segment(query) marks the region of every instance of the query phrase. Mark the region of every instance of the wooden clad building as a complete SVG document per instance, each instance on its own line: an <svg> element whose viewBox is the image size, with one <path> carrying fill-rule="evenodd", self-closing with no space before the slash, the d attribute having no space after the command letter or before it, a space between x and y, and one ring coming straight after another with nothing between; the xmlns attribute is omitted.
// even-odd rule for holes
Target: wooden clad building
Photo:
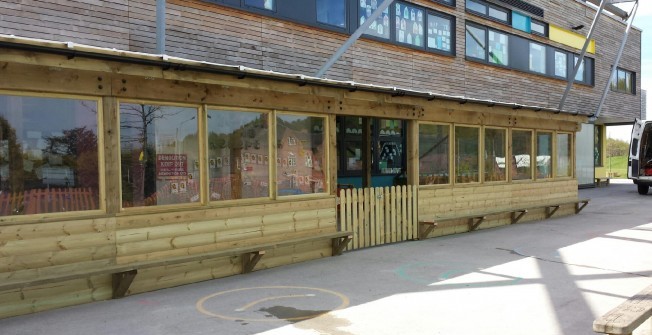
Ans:
<svg viewBox="0 0 652 335"><path fill-rule="evenodd" d="M456 233L579 212L585 203L578 199L575 153L576 134L593 110L612 50L608 29L622 28L623 23L607 15L595 42L595 53L587 59L565 111L556 108L577 50L567 27L571 21L563 11L582 12L572 23L588 23L592 9L582 2L512 1L397 1L322 79L312 75L379 2L368 0L340 1L248 0L170 0L167 9L168 55L153 54L153 2L134 0L93 2L81 0L41 6L5 3L7 20L0 22L0 57L0 318L211 279L338 254L341 250ZM613 84L618 96L608 102L604 115L620 118L621 104L634 103L640 87L640 31L636 31L625 56L624 81ZM555 28L562 37L550 36Z"/></svg>

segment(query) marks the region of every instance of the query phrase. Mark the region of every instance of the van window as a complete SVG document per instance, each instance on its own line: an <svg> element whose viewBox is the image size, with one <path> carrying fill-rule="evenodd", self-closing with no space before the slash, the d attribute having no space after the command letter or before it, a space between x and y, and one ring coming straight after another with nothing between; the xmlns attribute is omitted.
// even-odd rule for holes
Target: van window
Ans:
<svg viewBox="0 0 652 335"><path fill-rule="evenodd" d="M632 145L631 148L631 156L633 156L637 155L638 147L638 145L639 139L633 139Z"/></svg>

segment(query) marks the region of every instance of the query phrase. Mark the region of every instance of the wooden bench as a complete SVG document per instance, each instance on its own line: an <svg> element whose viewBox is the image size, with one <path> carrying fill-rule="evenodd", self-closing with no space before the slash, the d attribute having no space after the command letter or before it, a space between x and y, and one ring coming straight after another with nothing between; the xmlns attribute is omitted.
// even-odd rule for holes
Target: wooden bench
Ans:
<svg viewBox="0 0 652 335"><path fill-rule="evenodd" d="M652 317L652 284L645 289L594 321L593 326L593 332L615 335L631 335L639 326Z"/></svg>
<svg viewBox="0 0 652 335"><path fill-rule="evenodd" d="M93 269L87 269L40 276L34 279L30 278L11 280L6 280L0 283L0 291L39 285L105 274L112 274L113 298L123 298L140 269L144 269L223 257L242 256L242 273L248 273L252 271L260 259L265 255L266 251L293 245L327 239L332 239L332 255L341 255L345 247L351 240L353 236L351 232L333 232L291 239L278 242L255 245L226 250L221 250L149 261L143 261L126 264L115 264Z"/></svg>
<svg viewBox="0 0 652 335"><path fill-rule="evenodd" d="M562 205L571 204L575 204L575 213L577 214L588 205L590 199L581 199L576 201L560 203L533 206L527 208L511 209L496 211L491 211L474 214L457 216L451 216L437 217L433 220L419 220L419 230L418 239L424 239L438 226L439 222L455 220L467 220L469 231L473 231L477 229L481 223L485 221L488 216L498 215L508 213L511 215L511 225L516 223L531 210L536 209L545 208L546 219L552 217L555 213Z"/></svg>
<svg viewBox="0 0 652 335"><path fill-rule="evenodd" d="M608 177L596 177L595 180L596 187L601 187L601 185L608 186L609 186L610 182L610 178Z"/></svg>

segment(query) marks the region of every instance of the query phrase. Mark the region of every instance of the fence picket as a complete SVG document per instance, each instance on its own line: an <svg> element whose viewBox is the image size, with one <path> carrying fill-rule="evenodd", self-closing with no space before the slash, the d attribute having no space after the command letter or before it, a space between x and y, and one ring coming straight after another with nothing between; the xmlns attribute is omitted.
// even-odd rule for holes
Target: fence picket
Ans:
<svg viewBox="0 0 652 335"><path fill-rule="evenodd" d="M374 202L375 195L374 188L368 188L368 197L366 201L368 208L369 227L370 233L370 245L375 247L376 243L376 234L375 205L375 200Z"/></svg>
<svg viewBox="0 0 652 335"><path fill-rule="evenodd" d="M401 225L402 237L401 241L405 241L409 239L408 234L408 226L406 212L407 212L406 207L407 194L406 193L406 186L400 186L401 194Z"/></svg>
<svg viewBox="0 0 652 335"><path fill-rule="evenodd" d="M358 189L352 189L352 219L353 225L354 241L353 239L355 249L361 248L362 246L360 243L361 236L360 235L358 215L358 206L357 202L358 198Z"/></svg>

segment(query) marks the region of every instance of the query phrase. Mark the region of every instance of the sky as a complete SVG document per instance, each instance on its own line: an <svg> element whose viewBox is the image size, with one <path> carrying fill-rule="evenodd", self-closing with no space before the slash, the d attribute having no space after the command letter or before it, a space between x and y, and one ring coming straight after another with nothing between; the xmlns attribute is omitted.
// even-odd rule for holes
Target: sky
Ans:
<svg viewBox="0 0 652 335"><path fill-rule="evenodd" d="M652 119L652 1L648 0L639 0L639 7L634 22L634 26L643 30L642 39L642 63L641 88L647 91L647 119ZM607 127L607 137L620 139L629 142L631 133L631 126L620 126L616 127ZM620 7L629 12L632 7L632 3L621 4Z"/></svg>

